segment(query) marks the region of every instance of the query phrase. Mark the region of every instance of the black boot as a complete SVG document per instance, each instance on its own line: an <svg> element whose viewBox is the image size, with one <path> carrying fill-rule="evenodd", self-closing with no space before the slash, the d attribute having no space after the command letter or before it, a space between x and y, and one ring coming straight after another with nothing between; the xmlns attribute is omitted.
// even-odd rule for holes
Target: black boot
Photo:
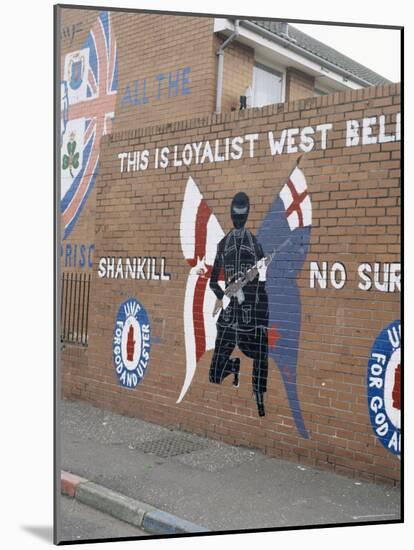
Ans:
<svg viewBox="0 0 414 550"><path fill-rule="evenodd" d="M264 398L264 394L265 393L256 391L255 394L256 401L257 405L258 411L259 416L261 417L265 416Z"/></svg>
<svg viewBox="0 0 414 550"><path fill-rule="evenodd" d="M239 387L239 380L240 362L240 358L235 358L234 357L233 362L232 370L234 374L233 386L235 387Z"/></svg>
<svg viewBox="0 0 414 550"><path fill-rule="evenodd" d="M239 387L239 380L240 362L240 358L229 358L227 362L226 367L223 373L222 380L223 380L228 376L232 374L234 375L233 386L235 387Z"/></svg>

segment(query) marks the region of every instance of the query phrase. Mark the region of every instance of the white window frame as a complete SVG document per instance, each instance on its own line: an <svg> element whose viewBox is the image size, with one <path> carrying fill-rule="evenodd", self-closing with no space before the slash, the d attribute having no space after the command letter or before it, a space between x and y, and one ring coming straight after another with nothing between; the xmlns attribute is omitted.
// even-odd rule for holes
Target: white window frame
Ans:
<svg viewBox="0 0 414 550"><path fill-rule="evenodd" d="M281 97L279 103L284 103L286 99L286 68L275 64L266 59L263 59L259 57L255 57L254 65L275 75L281 78ZM252 71L252 107L254 107L253 103L254 89L254 67Z"/></svg>

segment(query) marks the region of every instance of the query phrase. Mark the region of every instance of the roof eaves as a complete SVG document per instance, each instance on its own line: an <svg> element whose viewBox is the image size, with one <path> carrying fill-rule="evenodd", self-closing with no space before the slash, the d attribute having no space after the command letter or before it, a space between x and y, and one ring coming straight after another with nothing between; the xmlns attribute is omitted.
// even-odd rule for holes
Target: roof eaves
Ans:
<svg viewBox="0 0 414 550"><path fill-rule="evenodd" d="M278 22L241 20L240 24L251 30L292 50L315 62L322 63L327 67L344 77L355 82L364 87L373 85L390 83L390 81L381 76L330 47L329 47L290 25L289 31L293 30L293 36L279 30L271 30L270 23L277 29ZM305 47L298 38L303 35L312 43L316 45L322 45L325 50L342 58L351 61L365 75L357 74L353 71L334 62L330 59L316 52L312 49Z"/></svg>

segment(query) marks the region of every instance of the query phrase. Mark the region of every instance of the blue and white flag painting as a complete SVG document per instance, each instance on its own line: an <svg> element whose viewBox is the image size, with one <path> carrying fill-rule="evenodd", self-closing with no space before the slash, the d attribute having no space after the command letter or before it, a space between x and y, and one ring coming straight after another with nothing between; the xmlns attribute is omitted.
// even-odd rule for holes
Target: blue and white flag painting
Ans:
<svg viewBox="0 0 414 550"><path fill-rule="evenodd" d="M301 322L301 301L297 278L306 258L309 246L312 221L312 207L305 176L297 165L280 192L274 200L259 230L257 236L266 255L279 249L268 268L266 285L269 303L268 353L279 369L283 380L293 417L299 432L305 439L309 437L303 419L297 392L297 379L296 374Z"/></svg>

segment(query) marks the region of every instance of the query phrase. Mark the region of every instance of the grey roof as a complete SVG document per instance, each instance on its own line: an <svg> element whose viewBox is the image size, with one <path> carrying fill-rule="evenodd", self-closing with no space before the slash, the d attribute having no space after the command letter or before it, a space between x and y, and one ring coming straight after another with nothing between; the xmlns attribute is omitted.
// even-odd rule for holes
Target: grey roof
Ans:
<svg viewBox="0 0 414 550"><path fill-rule="evenodd" d="M329 62L372 85L379 85L391 83L390 81L377 73L323 43L308 35L291 25L287 24L288 33L284 32L286 28L286 24L281 22L257 20L251 20L250 22L282 38L290 40L298 46L311 53Z"/></svg>

